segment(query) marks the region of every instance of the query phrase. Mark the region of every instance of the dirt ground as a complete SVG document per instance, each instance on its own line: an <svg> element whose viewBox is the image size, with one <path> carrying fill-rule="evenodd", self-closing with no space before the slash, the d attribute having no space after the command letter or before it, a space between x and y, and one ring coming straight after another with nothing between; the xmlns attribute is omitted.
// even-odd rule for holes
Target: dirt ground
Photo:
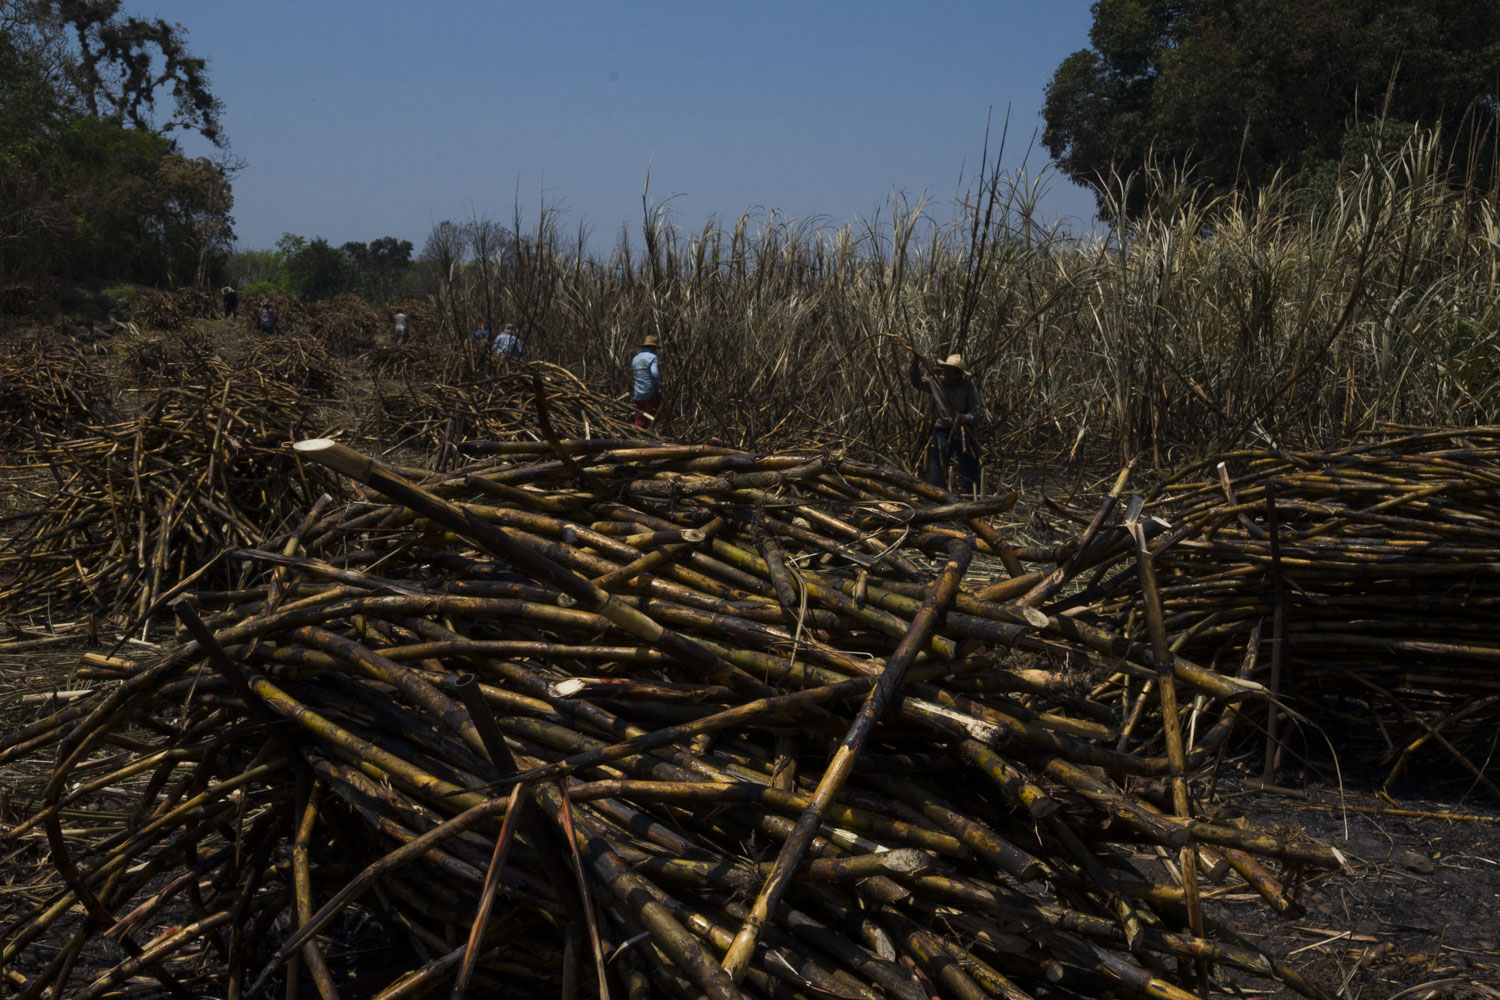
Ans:
<svg viewBox="0 0 1500 1000"><path fill-rule="evenodd" d="M1296 920L1279 920L1252 895L1236 889L1215 905L1221 917L1256 947L1283 956L1308 979L1333 995L1350 1000L1432 1000L1440 998L1500 998L1500 808L1445 761L1429 760L1417 778L1406 778L1384 795L1380 790L1385 774L1376 754L1357 734L1335 734L1337 769L1326 748L1317 758L1281 770L1276 791L1260 787L1261 753L1254 750L1222 773L1216 805L1224 817L1243 816L1260 827L1299 829L1335 847L1348 861L1344 871L1319 874L1302 883L1297 897L1307 912ZM1287 991L1246 996L1293 996Z"/></svg>

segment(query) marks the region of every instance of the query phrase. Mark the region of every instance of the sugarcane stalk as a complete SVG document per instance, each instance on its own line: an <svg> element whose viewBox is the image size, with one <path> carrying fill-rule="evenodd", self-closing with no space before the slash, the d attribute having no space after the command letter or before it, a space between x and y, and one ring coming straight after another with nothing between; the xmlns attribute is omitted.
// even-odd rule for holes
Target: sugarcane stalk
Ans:
<svg viewBox="0 0 1500 1000"><path fill-rule="evenodd" d="M478 907L465 948L452 995L454 1000L461 1000L466 994L479 954L479 949L500 882L500 876L524 814L526 805L526 785L518 784L512 790L508 800L503 824L492 854L481 893Z"/></svg>
<svg viewBox="0 0 1500 1000"><path fill-rule="evenodd" d="M1131 524L1137 547L1137 560L1154 660L1157 668L1157 686L1168 757L1172 770L1172 787L1174 808L1178 817L1187 820L1190 816L1187 793L1186 764L1172 665L1172 653L1169 648L1152 556L1138 522ZM1197 878L1197 850L1190 843L1181 847L1179 866L1191 931L1196 937L1203 937L1204 919ZM1206 960L1197 962L1200 995L1205 996L1210 972Z"/></svg>
<svg viewBox="0 0 1500 1000"><path fill-rule="evenodd" d="M972 545L959 541L950 548L949 559L934 584L932 594L912 623L911 628L887 662L884 673L867 698L812 798L778 857L776 868L763 886L723 962L724 969L736 982L742 978L765 922L784 894L792 875L821 823L822 814L849 774L879 720L896 697L911 662L928 641L956 592L973 553Z"/></svg>
<svg viewBox="0 0 1500 1000"><path fill-rule="evenodd" d="M1272 651L1271 659L1270 692L1267 708L1266 739L1263 780L1274 785L1281 748L1278 731L1280 709L1277 700L1281 692L1281 677L1285 654L1286 631L1284 585L1279 525L1277 520L1276 495L1274 488L1268 486L1265 495L1265 507L1273 597Z"/></svg>
<svg viewBox="0 0 1500 1000"><path fill-rule="evenodd" d="M293 851L293 865L297 918L300 924L307 923L313 911L311 889L310 846L313 831L318 818L318 801L322 785L313 783L308 801L300 816ZM308 940L300 952L300 957L306 964L322 1000L339 1000L340 995L321 952L313 940Z"/></svg>
<svg viewBox="0 0 1500 1000"><path fill-rule="evenodd" d="M717 682L759 693L764 689L692 640L666 630L646 616L639 614L582 578L576 576L503 529L490 526L429 493L377 468L373 462L351 449L325 438L294 443L294 450L410 506L451 529L470 538L497 557L532 569L544 580L589 609L602 614L624 630L647 642L655 643L696 666Z"/></svg>

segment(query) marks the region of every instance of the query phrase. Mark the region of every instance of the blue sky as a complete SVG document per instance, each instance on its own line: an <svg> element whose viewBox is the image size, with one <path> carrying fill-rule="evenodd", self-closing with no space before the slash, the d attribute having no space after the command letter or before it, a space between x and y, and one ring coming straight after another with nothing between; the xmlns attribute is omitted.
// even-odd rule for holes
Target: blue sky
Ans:
<svg viewBox="0 0 1500 1000"><path fill-rule="evenodd" d="M987 113L993 112L992 148L1009 107L1010 127L1003 165L1016 172L1030 146L1027 171L1034 178L1050 167L1038 138L1044 84L1064 56L1088 45L1089 3L1078 0L1015 2L528 2L341 0L125 0L128 12L186 26L191 50L207 58L233 151L248 164L235 180L237 233L242 247L269 248L283 231L341 242L393 235L421 244L436 221L487 217L509 225L517 203L525 226L542 202L560 211L565 233L586 225L594 250L608 250L623 224L639 230L642 186L650 169L652 202L669 198L674 221L696 231L712 216L730 222L747 210L831 223L888 218L891 195L927 196L934 216L947 219L960 183L978 168ZM1041 206L1044 217L1087 230L1093 219L1093 197L1053 173Z"/></svg>

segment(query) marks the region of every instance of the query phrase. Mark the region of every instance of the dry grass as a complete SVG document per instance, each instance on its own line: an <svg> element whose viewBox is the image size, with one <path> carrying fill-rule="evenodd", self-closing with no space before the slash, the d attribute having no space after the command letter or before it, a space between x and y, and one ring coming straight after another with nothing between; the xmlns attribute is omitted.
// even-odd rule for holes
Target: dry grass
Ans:
<svg viewBox="0 0 1500 1000"><path fill-rule="evenodd" d="M901 380L912 346L930 355L962 350L999 420L987 457L992 476L1021 452L1057 465L1090 457L1114 462L1142 453L1159 469L1238 444L1327 445L1388 421L1467 424L1495 422L1500 369L1500 224L1493 204L1444 183L1434 137L1415 133L1403 148L1370 148L1364 161L1347 163L1335 189L1316 198L1276 184L1251 197L1211 199L1184 178L1149 170L1128 183L1151 185L1158 195L1153 213L1096 238L1072 239L1037 220L1038 183L986 173L962 201L957 222L939 222L926 203L895 200L885 218L833 226L774 215L747 215L691 233L675 226L665 203L646 203L642 227L604 260L587 257L563 237L555 215L544 209L501 266L453 265L434 286L443 316L433 334L441 339L482 324L486 309L519 323L529 354L564 365L586 381L624 394L632 348L646 332L663 338L672 435L762 449L793 439L848 442L873 458L910 466L925 442L923 400Z"/></svg>

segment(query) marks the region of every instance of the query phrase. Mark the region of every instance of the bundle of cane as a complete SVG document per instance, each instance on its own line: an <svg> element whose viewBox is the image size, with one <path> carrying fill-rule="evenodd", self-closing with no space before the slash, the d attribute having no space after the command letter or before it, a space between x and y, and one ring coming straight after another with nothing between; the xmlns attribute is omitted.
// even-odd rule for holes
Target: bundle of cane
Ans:
<svg viewBox="0 0 1500 1000"><path fill-rule="evenodd" d="M1186 792L1255 686L1054 611L1072 576L1136 551L1128 531L1104 526L1061 554L1009 549L988 521L1015 497L962 502L897 470L816 454L746 455L715 447L549 438L495 445L485 461L416 483L331 440L300 441L296 454L358 482L364 497L232 559L263 572L242 589L193 593L176 606L191 640L146 665L95 659L89 674L118 682L0 742L0 763L51 752L59 762L15 838L46 838L59 873L50 895L15 912L0 934L22 996L96 997L125 988L259 995L268 987L391 998L483 988L562 996L1145 997L1187 999L1187 984L1270 978L1319 997L1292 967L1239 940L1215 919L1215 897L1248 886L1281 914L1297 911L1288 878L1335 863L1332 852L1301 837L1209 822ZM1156 723L1179 731L1166 757L1118 752L1118 713L1087 696L1094 676L1122 672L1225 708L1219 726L1191 729L1164 700ZM380 963L359 962L360 928L375 919L388 941ZM1007 564L1018 574L980 588L968 581L976 561ZM114 813L91 816L76 807L108 789L119 797ZM103 937L126 951L99 971Z"/></svg>
<svg viewBox="0 0 1500 1000"><path fill-rule="evenodd" d="M357 295L346 293L309 304L300 332L307 338L316 341L335 354L347 355L373 347L378 333L386 326L379 314Z"/></svg>
<svg viewBox="0 0 1500 1000"><path fill-rule="evenodd" d="M566 368L545 362L512 363L494 360L483 353L476 373L453 380L404 379L394 382L378 378L373 382L377 400L359 429L366 440L385 452L412 448L442 468L457 462L459 453L482 453L487 442L520 438L538 441L543 437L538 421L538 391L557 435L567 437L617 437L639 433L632 427L625 402L600 396ZM449 368L449 374L462 376L461 358ZM423 348L401 348L420 353Z"/></svg>
<svg viewBox="0 0 1500 1000"><path fill-rule="evenodd" d="M0 616L15 621L82 608L86 613L137 626L183 581L206 579L226 585L243 573L222 558L228 550L254 545L286 529L321 493L340 489L331 476L304 466L279 446L306 416L304 398L299 388L265 378L237 377L220 362L199 371L201 381L154 389L134 419L73 427L67 434L43 434L25 458L51 468L50 499L8 517L0 533Z"/></svg>
<svg viewBox="0 0 1500 1000"><path fill-rule="evenodd" d="M1347 715L1363 727L1373 720L1388 742L1393 777L1424 747L1450 757L1499 797L1500 789L1475 761L1492 760L1500 705L1500 644L1493 639L1500 617L1500 427L1389 430L1353 446L1329 452L1243 451L1190 467L1166 485L1154 505L1178 525L1178 540L1158 555L1168 641L1185 655L1207 661L1217 656L1232 663L1262 624L1280 688L1301 698L1300 709L1314 716ZM1124 622L1144 609L1136 577L1124 571L1079 596L1079 602L1098 601ZM1350 711L1349 698L1367 706L1360 715Z"/></svg>
<svg viewBox="0 0 1500 1000"><path fill-rule="evenodd" d="M97 364L84 356L77 348L26 341L8 344L0 352L0 444L8 458L30 461L29 452L43 435L71 434L78 427L109 413L112 408L108 385L102 378Z"/></svg>
<svg viewBox="0 0 1500 1000"><path fill-rule="evenodd" d="M142 292L132 301L130 311L131 318L141 330L162 331L178 331L201 319L211 319L220 316L222 308L221 299L210 290L202 288L185 288L174 291L149 289Z"/></svg>
<svg viewBox="0 0 1500 1000"><path fill-rule="evenodd" d="M289 385L320 397L330 397L342 381L343 369L328 348L317 339L276 337L255 341L238 370L241 375L253 377L265 382Z"/></svg>

